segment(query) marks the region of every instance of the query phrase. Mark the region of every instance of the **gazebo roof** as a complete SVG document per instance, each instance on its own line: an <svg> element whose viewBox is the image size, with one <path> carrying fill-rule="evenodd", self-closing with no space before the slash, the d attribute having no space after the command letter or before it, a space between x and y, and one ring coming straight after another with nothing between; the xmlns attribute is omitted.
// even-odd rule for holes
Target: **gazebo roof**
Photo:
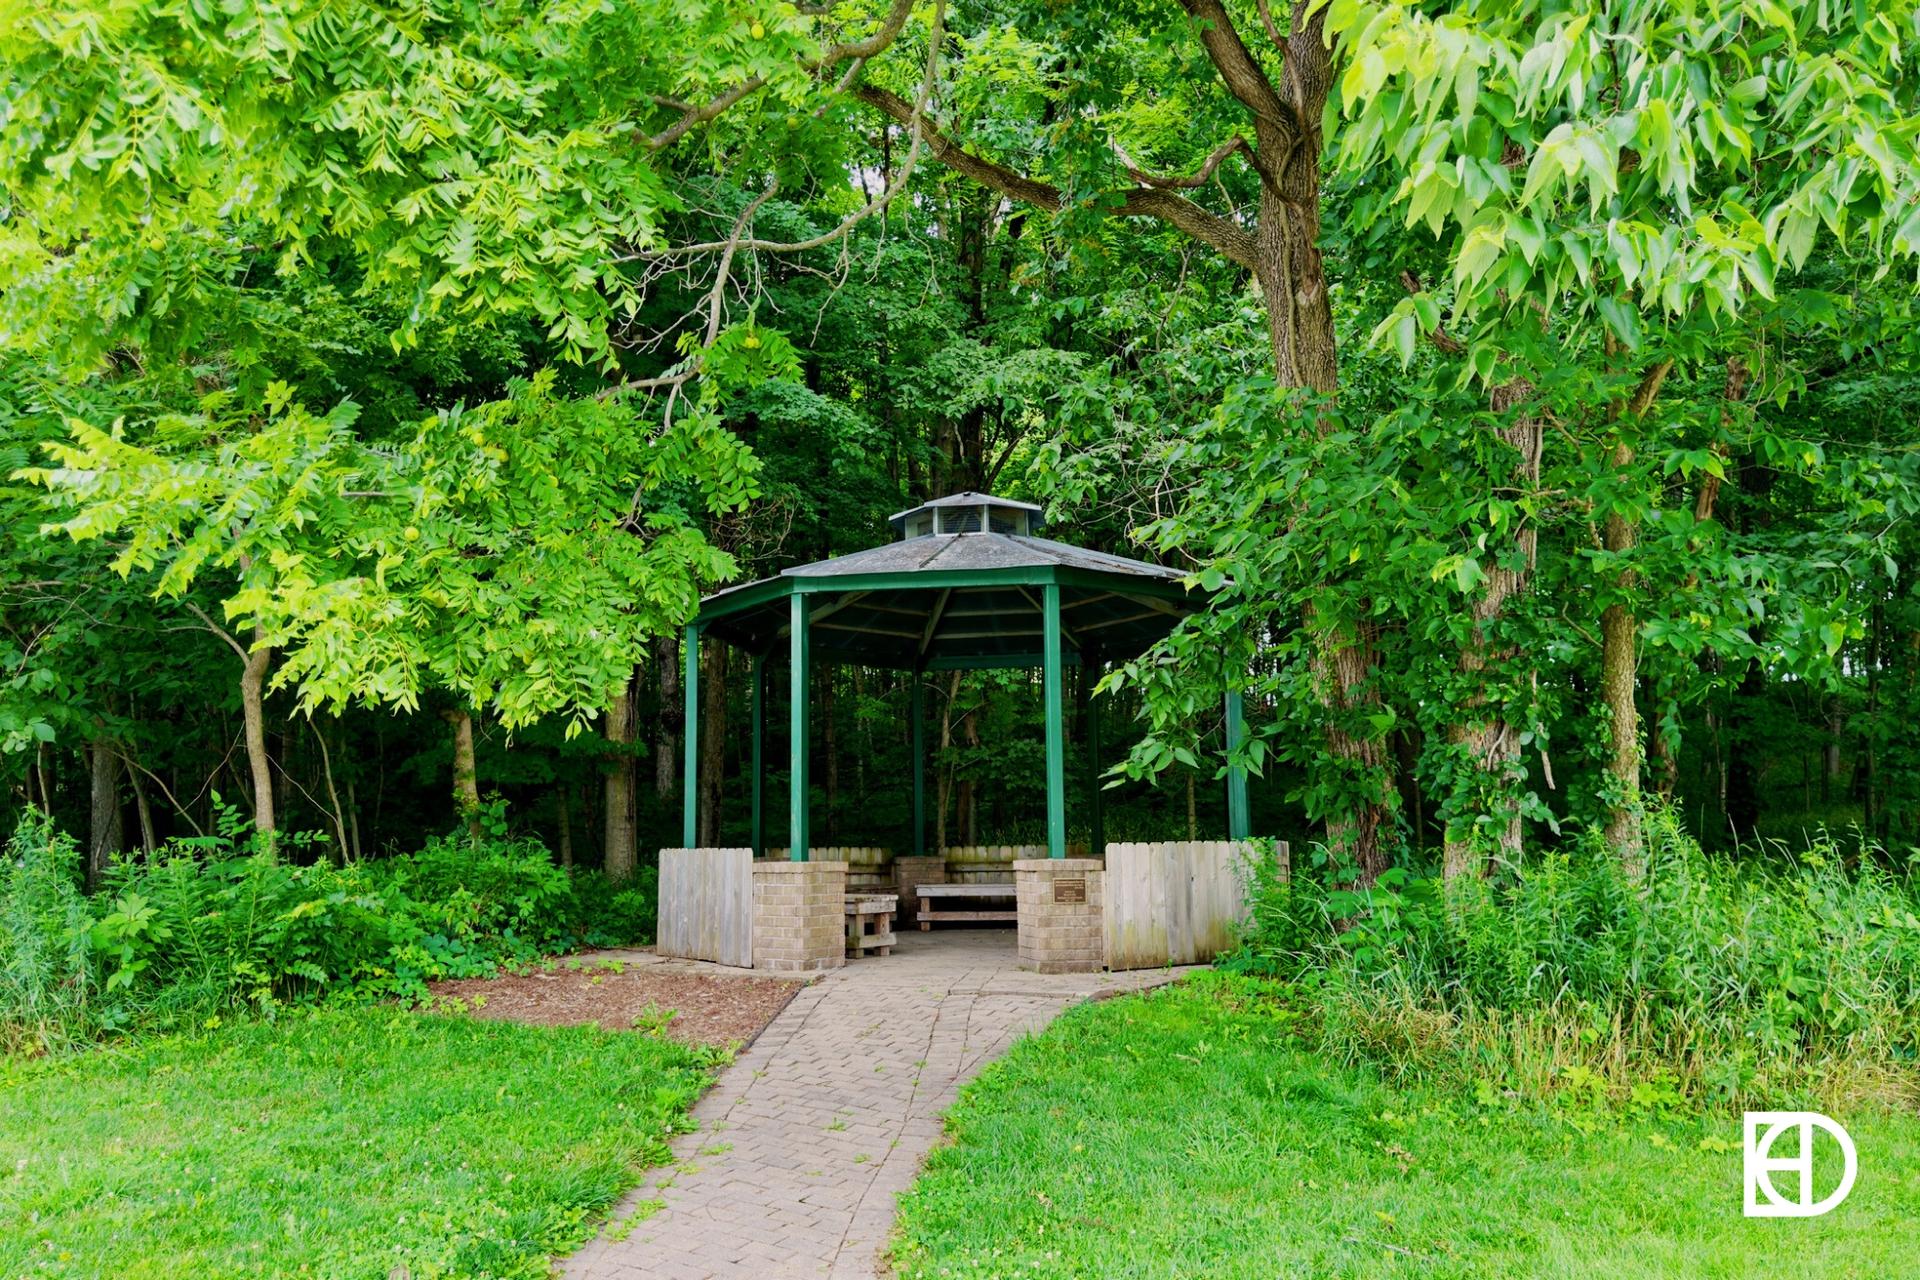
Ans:
<svg viewBox="0 0 1920 1280"><path fill-rule="evenodd" d="M785 570L775 577L723 590L704 599L698 622L705 633L757 654L771 651L788 632L792 596L814 596L808 629L814 651L821 659L885 667L942 669L1041 665L1044 588L1059 588L1063 655L1067 661L1124 660L1144 651L1205 602L1205 593L1185 587L1180 571L1031 535L1040 507L968 492L934 500L890 518L902 539L882 546ZM946 527L949 521L968 532L913 532Z"/></svg>

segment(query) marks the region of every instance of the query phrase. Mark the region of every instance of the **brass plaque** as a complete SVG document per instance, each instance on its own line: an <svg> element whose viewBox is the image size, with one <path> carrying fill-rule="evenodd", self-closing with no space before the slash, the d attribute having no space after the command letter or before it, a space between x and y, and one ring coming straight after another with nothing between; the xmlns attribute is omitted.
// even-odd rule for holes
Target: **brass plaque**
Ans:
<svg viewBox="0 0 1920 1280"><path fill-rule="evenodd" d="M1084 904L1087 900L1087 881L1082 879L1060 879L1053 881L1053 903L1058 904Z"/></svg>

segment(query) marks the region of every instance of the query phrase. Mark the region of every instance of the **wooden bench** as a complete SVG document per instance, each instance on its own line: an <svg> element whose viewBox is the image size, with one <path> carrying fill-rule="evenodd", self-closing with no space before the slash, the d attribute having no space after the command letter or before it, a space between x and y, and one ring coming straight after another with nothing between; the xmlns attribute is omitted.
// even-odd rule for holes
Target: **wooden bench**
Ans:
<svg viewBox="0 0 1920 1280"><path fill-rule="evenodd" d="M897 895L851 894L846 898L847 954L850 959L868 955L889 956L895 941L892 924L898 901Z"/></svg>
<svg viewBox="0 0 1920 1280"><path fill-rule="evenodd" d="M928 931L933 921L989 921L1016 922L1017 910L955 909L939 909L939 899L957 899L965 902L986 899L1015 899L1016 887L1010 884L954 883L921 883L917 889L920 899L917 917L920 931Z"/></svg>

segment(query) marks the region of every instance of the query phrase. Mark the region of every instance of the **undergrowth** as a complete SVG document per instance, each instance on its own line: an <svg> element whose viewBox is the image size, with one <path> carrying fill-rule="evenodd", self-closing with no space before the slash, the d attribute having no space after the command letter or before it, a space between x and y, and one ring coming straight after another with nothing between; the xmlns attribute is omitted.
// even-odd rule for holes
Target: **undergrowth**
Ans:
<svg viewBox="0 0 1920 1280"><path fill-rule="evenodd" d="M489 813L482 834L439 837L414 853L346 865L293 863L302 841L263 848L239 814L227 810L213 835L172 841L149 856L128 856L111 870L101 891L90 898L79 892L79 858L72 841L36 812L28 812L8 842L0 872L0 1051L52 1052L117 1031L217 1025L224 1016L328 999L422 998L433 979L483 976L560 950L646 941L651 935L656 905L651 870L618 887L597 874L562 870L537 841L511 838L497 809Z"/></svg>
<svg viewBox="0 0 1920 1280"><path fill-rule="evenodd" d="M1912 876L1823 836L1802 852L1739 861L1703 854L1667 815L1649 819L1649 867L1643 879L1631 880L1597 839L1544 857L1518 873L1445 885L1394 871L1369 890L1346 888L1309 874L1285 883L1268 870L1254 873L1252 923L1225 968L1283 981L1313 1010L1320 1049L1348 1063L1371 1062L1399 1077L1543 1097L1573 1088L1616 1106L1648 1093L1672 1094L1683 1105L1912 1103L1920 1099L1920 896Z"/></svg>

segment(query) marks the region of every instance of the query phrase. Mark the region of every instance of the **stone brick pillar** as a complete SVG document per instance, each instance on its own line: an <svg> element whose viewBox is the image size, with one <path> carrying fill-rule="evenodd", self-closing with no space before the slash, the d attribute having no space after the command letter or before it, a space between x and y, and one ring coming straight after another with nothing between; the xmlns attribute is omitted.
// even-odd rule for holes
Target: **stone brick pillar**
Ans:
<svg viewBox="0 0 1920 1280"><path fill-rule="evenodd" d="M1101 860L1076 858L1056 859L1019 859L1013 863L1018 913L1018 955L1020 968L1046 973L1098 972L1105 967L1104 894L1104 868Z"/></svg>
<svg viewBox="0 0 1920 1280"><path fill-rule="evenodd" d="M753 863L753 967L774 972L811 972L841 967L845 961L845 904L848 864L844 862L797 862L768 860Z"/></svg>
<svg viewBox="0 0 1920 1280"><path fill-rule="evenodd" d="M896 917L896 931L917 926L918 901L917 888L921 883L943 884L948 880L945 857L934 855L897 855L894 859L895 881L899 899Z"/></svg>

